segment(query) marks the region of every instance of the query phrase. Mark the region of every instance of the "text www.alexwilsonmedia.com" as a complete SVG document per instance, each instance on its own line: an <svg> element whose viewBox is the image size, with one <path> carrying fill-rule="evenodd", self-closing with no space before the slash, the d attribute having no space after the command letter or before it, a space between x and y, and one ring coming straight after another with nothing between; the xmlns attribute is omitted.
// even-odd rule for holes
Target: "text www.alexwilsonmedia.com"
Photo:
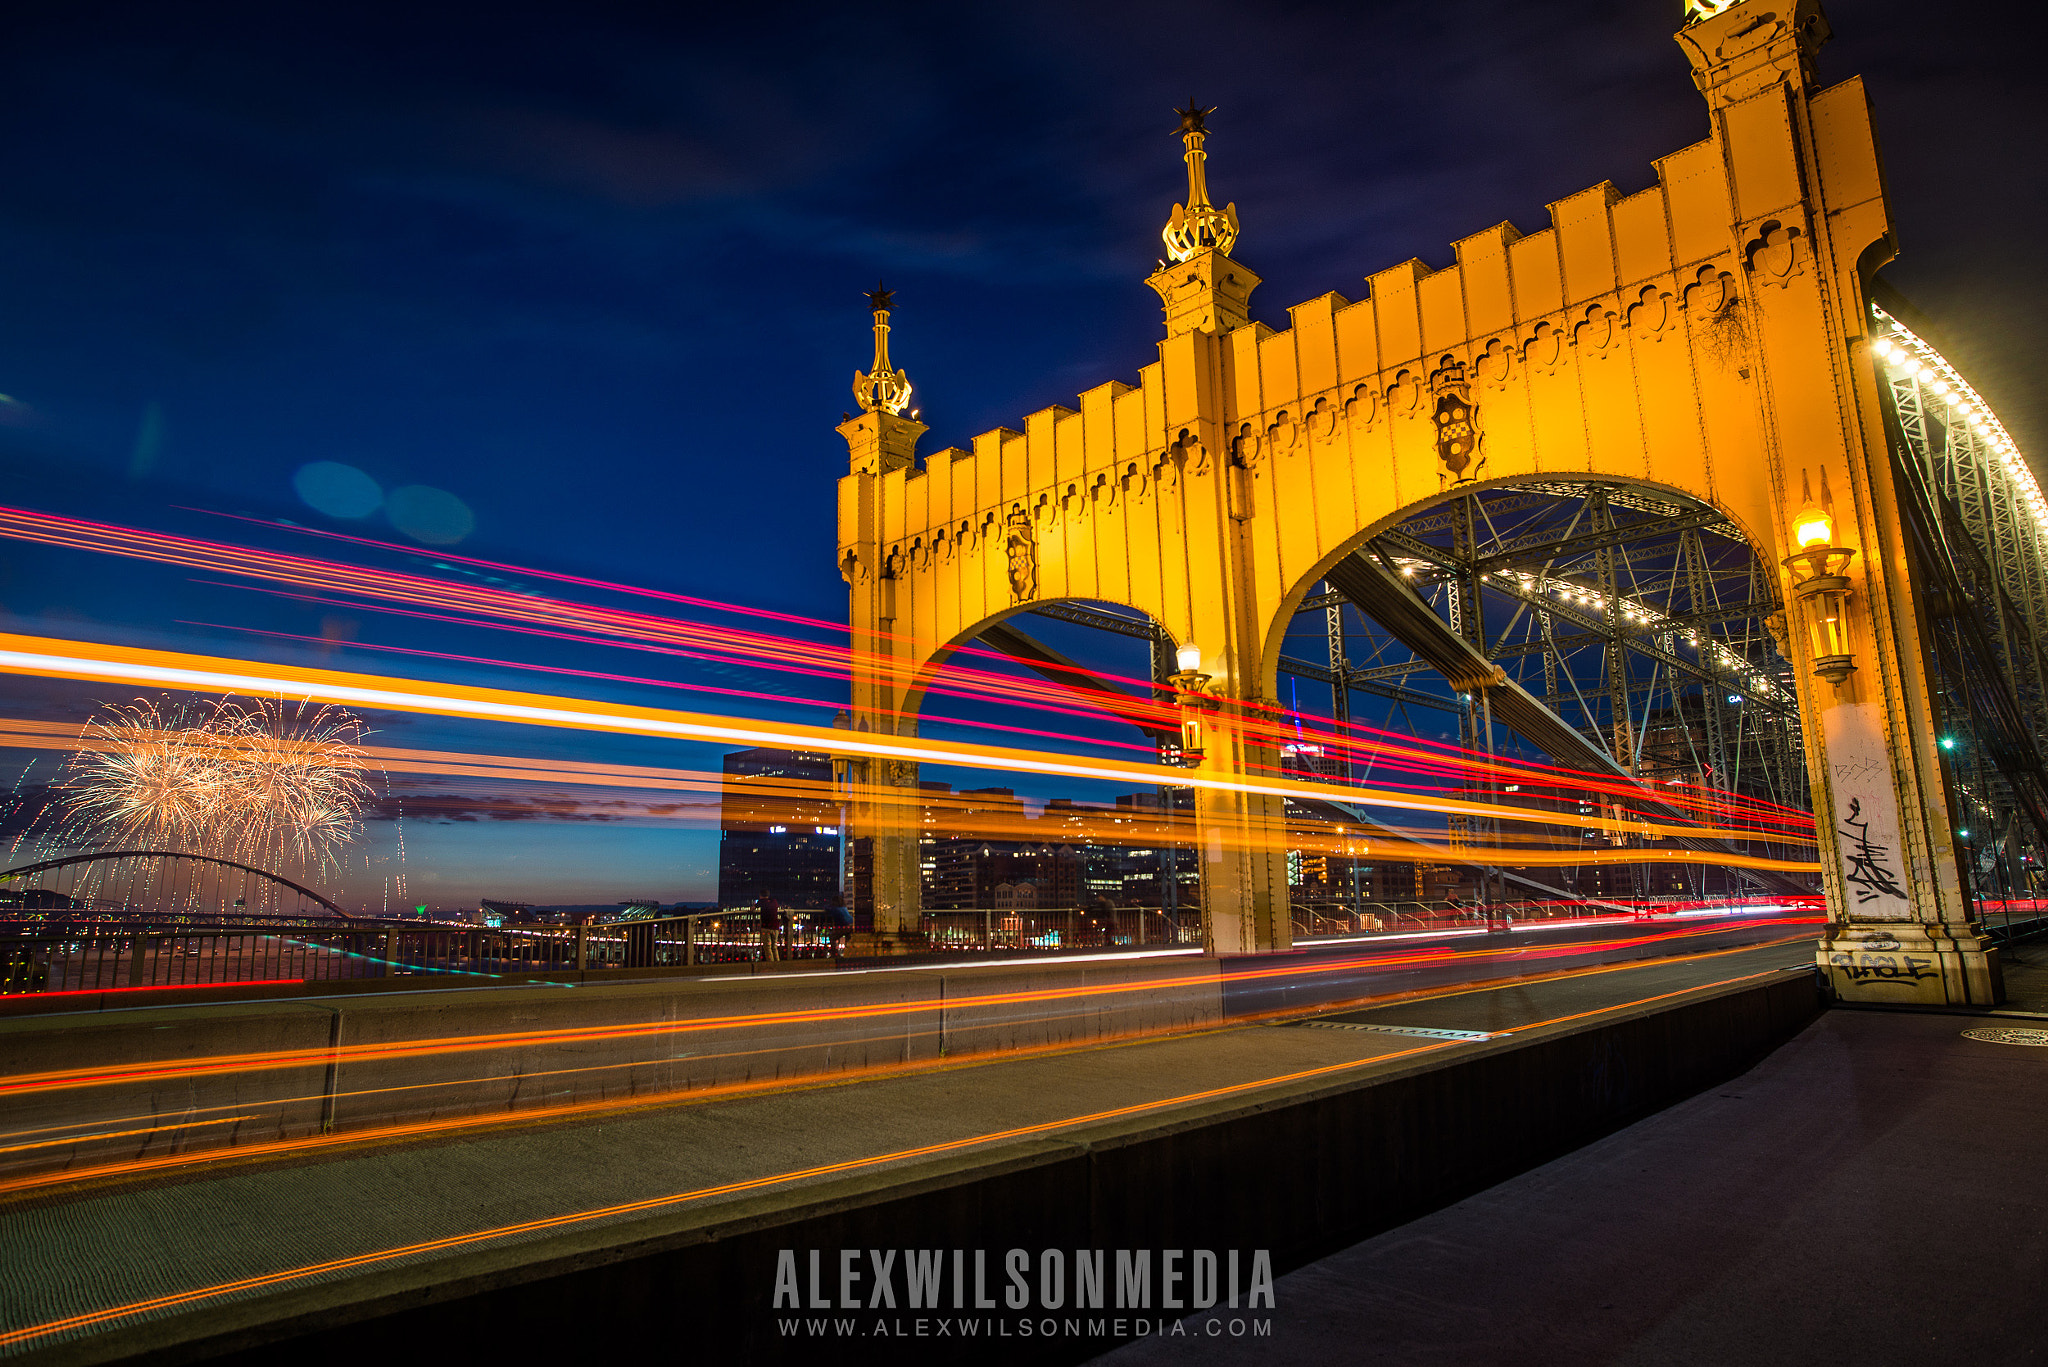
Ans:
<svg viewBox="0 0 2048 1367"><path fill-rule="evenodd" d="M1267 1250L1038 1250L1011 1249L992 1259L987 1249L784 1250L778 1252L772 1299L773 1310L841 1313L776 1315L780 1337L972 1339L1050 1337L1128 1338L1153 1336L1270 1337L1271 1315L1275 1305L1271 1259Z"/></svg>

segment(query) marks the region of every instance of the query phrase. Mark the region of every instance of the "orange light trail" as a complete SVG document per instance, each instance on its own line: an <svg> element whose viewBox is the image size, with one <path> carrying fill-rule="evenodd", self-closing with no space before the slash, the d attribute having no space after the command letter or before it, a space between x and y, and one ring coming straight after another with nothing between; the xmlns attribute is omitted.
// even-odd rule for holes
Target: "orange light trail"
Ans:
<svg viewBox="0 0 2048 1367"><path fill-rule="evenodd" d="M1544 946L1509 946L1480 950L1422 948L1336 958L1310 964L1286 962L1122 984L1072 986L965 995L959 994L849 1006L776 1011L637 1024L440 1037L422 1040L230 1054L116 1068L88 1067L15 1074L0 1080L0 1096L9 1097L132 1083L431 1057L532 1046L610 1042L704 1032L832 1023L978 1007L1043 1004L1282 978L1304 978L1369 968L1390 971L1449 963L1513 958L1533 961L1643 946L1722 933L1727 926L1704 925ZM1819 924L1819 917L1773 917L1744 920L1746 926Z"/></svg>
<svg viewBox="0 0 2048 1367"><path fill-rule="evenodd" d="M1084 1045L1058 1043L1008 1049L970 1060L922 1059L827 1072L759 1079L581 1102L387 1124L293 1138L206 1149L0 1179L0 1194L93 1182L231 1159L251 1158L531 1123L542 1123L823 1084L836 1085L1011 1059L1051 1055L1128 1042L1168 1032L1126 1031L1100 1037ZM1389 994L1374 994L1318 1005L1316 1014L1417 1000L1442 1000L1512 985L1525 986L1708 960L1807 940L1800 936L1654 959L1467 981L1457 985ZM444 1086L465 1086L494 1079L465 1078L442 1082L333 1093L333 1100ZM303 1104L331 1099L325 1092L252 1103L246 1099L188 1114L246 1106ZM1234 1018L1224 1029L1303 1014L1300 1010L1283 1008ZM527 1078L646 1064L642 1061L517 1074ZM10 1132L10 1139L55 1132L71 1125ZM49 1147L89 1140L94 1136L74 1136L49 1142ZM181 1132L190 1123L181 1121L150 1132ZM88 1123L115 1124L147 1117L131 1116ZM741 1052L775 1053L772 1049Z"/></svg>
<svg viewBox="0 0 2048 1367"><path fill-rule="evenodd" d="M350 648L497 668L603 682L621 683L754 701L809 706L835 705L815 698L600 671L528 663L503 659L351 640ZM237 631L247 635L330 647L335 643L326 637L181 619L179 625ZM1072 740L1070 733L978 720L972 723L975 729L1054 740ZM1098 739L1092 743L1109 748L1156 755L1155 745ZM618 642L584 638L590 644L620 646ZM1070 715L1089 715L1080 709L1058 709ZM332 603L336 600L305 600Z"/></svg>
<svg viewBox="0 0 2048 1367"><path fill-rule="evenodd" d="M1609 818L1439 797L1361 786L1234 778L1169 766L1069 757L958 742L904 738L793 723L764 722L555 696L265 664L180 653L0 634L0 673L103 680L180 689L305 698L378 709L687 740L767 745L826 753L936 763L1159 786L1170 785L1260 796L1291 796L1633 834L1751 839L1754 831ZM1820 867L1811 861L1763 860L1745 866L1815 874ZM1692 851L1688 862L1717 863L1735 858L1721 852ZM1811 841L1775 836L1781 843L1811 845Z"/></svg>
<svg viewBox="0 0 2048 1367"><path fill-rule="evenodd" d="M723 806L668 804L658 818L664 823L719 825L805 823L828 811L834 823L846 793L829 783L797 779L736 779L721 772L362 745L359 749L379 772L634 790L649 793L684 792L722 798ZM1561 837L1539 832L1502 832L1503 846L1465 842L1453 850L1437 832L1380 821L1362 830L1360 824L1293 817L1276 821L1254 820L1220 834L1225 849L1252 849L1279 843L1306 851L1436 863L1491 863L1514 867L1577 867L1631 863L1715 863L1730 867L1778 868L1779 864L1759 856L1725 853L1707 861L1690 850L1556 843ZM981 839L1041 839L1046 832L1022 813L993 809L971 795L888 789L869 804L920 822L932 835ZM1189 842L1195 835L1192 814L1076 804L1060 836L1083 843L1140 846ZM88 749L104 744L69 724L0 717L0 747ZM892 803L895 792L916 793Z"/></svg>
<svg viewBox="0 0 2048 1367"><path fill-rule="evenodd" d="M691 658L763 666L820 678L847 679L855 666L894 674L904 667L893 657L849 653L844 644L823 644L711 626L633 611L572 603L485 585L466 584L1 507L0 536L229 574L318 593L339 591L401 607L382 609L491 629L510 629L578 639L604 646L658 650ZM1270 706L1230 703L1218 720L1274 746L1307 739L1355 759L1369 758L1386 767L1441 780L1559 786L1633 803L1647 800L1644 787L1616 776L1540 765L1514 765L1453 747L1406 738L1389 745L1382 732L1299 717ZM1023 702L1063 715L1111 716L1171 733L1179 723L1174 702L1157 697L1152 682L1098 673L1097 678L1137 690L1113 701L1093 694L1077 707L1075 690L1057 683L1032 682L951 662L960 655L1007 661L1000 652L958 645L925 681L926 691L984 701ZM1810 814L1691 784L1657 788L1655 800L1718 821L1738 820L1811 831ZM663 601L844 632L844 626L727 604L459 557L446 560ZM489 622L425 611L436 607L482 614ZM393 550L387 543L337 535L336 539ZM307 601L333 603L340 600L310 596Z"/></svg>
<svg viewBox="0 0 2048 1367"><path fill-rule="evenodd" d="M1228 727L1277 747L1310 742L1349 760L1410 777L1421 791L1486 782L1540 788L1569 788L1573 796L1593 793L1631 802L1650 801L1717 819L1753 821L1761 838L1772 838L1769 826L1811 832L1812 814L1761 799L1693 784L1660 785L1654 789L1609 774L1503 760L1449 744L1402 736L1350 722L1337 723L1262 705L1228 701L1222 719ZM938 666L923 690L929 694L987 701L1006 693L1044 712L1084 718L1114 717L1138 726L1172 730L1180 720L1174 706L1131 694L1122 702L1106 702L1101 694L1083 691L1076 706L1072 690L1021 681L985 671L966 671L951 663ZM818 699L352 641L350 647L465 663L797 705L831 706ZM635 641L487 621L413 609L381 607L388 614L486 630L509 631L577 644L635 650L695 660L757 661ZM942 721L971 728L1063 740L1074 739L1065 733L955 717L930 717L900 710L890 714L902 720ZM324 637L194 622L198 625L320 645L334 644ZM279 597L321 606L359 607L344 599L266 589ZM843 679L847 669L777 667L800 676ZM1095 738L1092 745L1151 753L1153 746ZM1102 681L1153 690L1147 682L1083 670ZM1254 771L1282 776L1300 773L1279 764L1260 764ZM1001 653L962 646L950 652L1006 659ZM953 686L971 677L974 687Z"/></svg>
<svg viewBox="0 0 2048 1367"><path fill-rule="evenodd" d="M1464 1045L1470 1041L1441 1041L1165 1098L807 1168L412 1243L139 1300L0 1333L0 1347L9 1347L69 1331L94 1328L122 1319L195 1305L229 1296L504 1239L547 1232L898 1163L1147 1114L1345 1072ZM1524 1025L1511 1033L1522 1033L1729 986L1788 971L1771 969Z"/></svg>

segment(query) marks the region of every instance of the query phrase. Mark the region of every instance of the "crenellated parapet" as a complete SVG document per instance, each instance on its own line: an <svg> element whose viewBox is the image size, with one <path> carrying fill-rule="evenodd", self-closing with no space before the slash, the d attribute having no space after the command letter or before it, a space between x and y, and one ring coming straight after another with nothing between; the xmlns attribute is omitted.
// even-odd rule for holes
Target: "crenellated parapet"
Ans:
<svg viewBox="0 0 2048 1367"><path fill-rule="evenodd" d="M883 473L876 534L882 560L950 580L945 599L975 621L1013 606L1002 532L1016 514L1030 517L1050 571L1038 577L1039 596L1171 599L1169 583L1135 584L1182 529L1176 500L1188 481L1246 471L1235 505L1246 518L1280 499L1304 501L1348 534L1391 498L1398 506L1440 493L1446 472L1435 457L1434 404L1446 365L1463 369L1482 436L1470 477L1490 479L1602 469L1698 489L1718 501L1743 497L1724 488L1730 457L1741 470L1760 441L1757 308L1818 295L1821 272L1839 272L1889 232L1863 84L1852 79L1811 96L1812 160L1823 193L1802 199L1803 166L1780 86L1724 111L1724 131L1658 161L1653 185L1627 196L1605 182L1550 205L1551 226L1526 235L1505 222L1457 241L1444 269L1413 260L1373 273L1358 301L1333 292L1294 306L1283 331L1256 322L1220 331L1220 373L1202 373L1171 337L1133 385L1112 381L973 441ZM1291 539L1269 547L1271 580L1296 580L1327 547ZM1835 261L1816 259L1812 216L1822 211L1835 222ZM1838 335L1861 329L1856 310L1832 309ZM1744 518L1755 535L1773 535L1760 506Z"/></svg>

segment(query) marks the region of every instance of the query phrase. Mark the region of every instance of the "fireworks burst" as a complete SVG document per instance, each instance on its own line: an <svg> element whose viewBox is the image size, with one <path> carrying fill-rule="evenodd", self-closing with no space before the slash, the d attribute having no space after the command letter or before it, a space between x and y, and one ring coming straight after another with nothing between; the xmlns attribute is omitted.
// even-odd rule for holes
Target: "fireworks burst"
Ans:
<svg viewBox="0 0 2048 1367"><path fill-rule="evenodd" d="M373 792L363 775L362 726L356 718L334 707L225 699L206 705L163 706L147 700L111 707L89 724L62 786L70 837L79 843L204 854L274 870L287 863L321 870L338 864L339 855L361 832L361 811Z"/></svg>

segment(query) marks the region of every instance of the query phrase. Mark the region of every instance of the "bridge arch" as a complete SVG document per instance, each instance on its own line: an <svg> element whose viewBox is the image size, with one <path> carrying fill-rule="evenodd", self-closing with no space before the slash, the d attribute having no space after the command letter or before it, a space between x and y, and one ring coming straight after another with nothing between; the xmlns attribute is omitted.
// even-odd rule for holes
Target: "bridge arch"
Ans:
<svg viewBox="0 0 2048 1367"><path fill-rule="evenodd" d="M1636 488L1652 495L1670 496L1680 503L1711 510L1740 535L1757 561L1770 569L1771 582L1777 581L1776 556L1755 528L1744 524L1743 510L1727 506L1704 491L1670 479L1653 480L1622 475L1602 474L1580 479L1501 476L1448 487L1387 512L1350 535L1341 538L1282 592L1263 632L1258 679L1262 692L1276 693L1281 639L1318 583L1327 581L1330 571L1378 539L1419 515L1470 497L1502 492L1600 484ZM1772 598L1769 611L1782 611L1782 599Z"/></svg>
<svg viewBox="0 0 2048 1367"><path fill-rule="evenodd" d="M991 677L1007 665L1027 670L1043 680L1045 702L1057 711L1068 701L1079 705L1079 715L1098 713L1152 742L1148 760L1179 740L1176 720L1158 685L1172 669L1173 639L1153 615L1125 603L1073 594L1027 599L992 611L936 642L914 642L896 658L898 672L892 684L871 676L865 682L875 695L895 699L892 713L852 718L856 726L914 736L925 722L958 720L928 713L932 690L948 680L970 708L978 701L1015 705L1014 684ZM942 798L924 789L916 765L882 759L848 762L852 900L857 916L885 925L893 912L906 920L900 899L921 887L923 838L946 826L949 810L980 809L967 793ZM1034 617L1117 633L1145 644L1144 676L1106 674L1073 658L1031 625ZM1030 745L1039 737L1009 737L996 743Z"/></svg>
<svg viewBox="0 0 2048 1367"><path fill-rule="evenodd" d="M1808 789L1794 673L1771 627L1780 609L1774 564L1758 557L1747 534L1719 512L1661 484L1606 478L1476 481L1398 511L1345 542L1291 590L1267 632L1263 677L1274 691L1284 670L1295 710L1332 717L1341 736L1353 722L1454 744L1541 773L1553 768L1593 776L1634 810L1687 820L1667 799L1669 785L1726 793L1731 804L1804 809ZM1543 896L1701 896L1749 891L1810 895L1811 878L1746 866L1749 858L1799 857L1749 840L1685 839L1701 859L1622 869L1608 856L1580 867L1549 856L1556 877L1479 862L1434 868L1460 895L1486 895L1503 877ZM1583 784L1552 787L1525 777L1515 790L1543 805L1584 795ZM1354 764L1342 743L1318 752L1318 768L1336 782L1350 782ZM1327 686L1301 706L1304 679ZM1473 793L1501 795L1475 774Z"/></svg>
<svg viewBox="0 0 2048 1367"><path fill-rule="evenodd" d="M1078 664L1063 670L1054 650L1049 657L1020 653L1017 640L1007 639L1003 627L1014 627L1018 620L1035 614L1058 617L1065 608L1075 616L1128 616L1134 635L1141 626L1165 641L1168 656L1176 643L1169 628L1143 607L1099 597L1068 595L1031 600L1004 607L958 629L950 638L936 644L917 642L908 680L902 692L905 714L914 719L923 713L927 693L947 667L973 667L961 654L971 646L1033 669L1055 683L1071 677L1086 691L1090 691L1085 677L1093 672Z"/></svg>
<svg viewBox="0 0 2048 1367"><path fill-rule="evenodd" d="M338 918L347 914L323 895L281 875L254 866L219 857L186 852L149 850L114 850L55 857L0 871L0 892L7 891L10 884L40 875L72 871L72 893L49 889L68 902L101 903L101 910L130 911L140 907L152 915L165 909L166 899L180 904L187 913L217 914L248 903L246 895L236 903L221 901L231 890L218 874L241 874L243 888L281 889L309 902ZM140 894L103 874L93 877L95 869L117 871L126 863L166 871L152 889ZM193 871L216 873L215 885L208 891L203 880L188 876Z"/></svg>

